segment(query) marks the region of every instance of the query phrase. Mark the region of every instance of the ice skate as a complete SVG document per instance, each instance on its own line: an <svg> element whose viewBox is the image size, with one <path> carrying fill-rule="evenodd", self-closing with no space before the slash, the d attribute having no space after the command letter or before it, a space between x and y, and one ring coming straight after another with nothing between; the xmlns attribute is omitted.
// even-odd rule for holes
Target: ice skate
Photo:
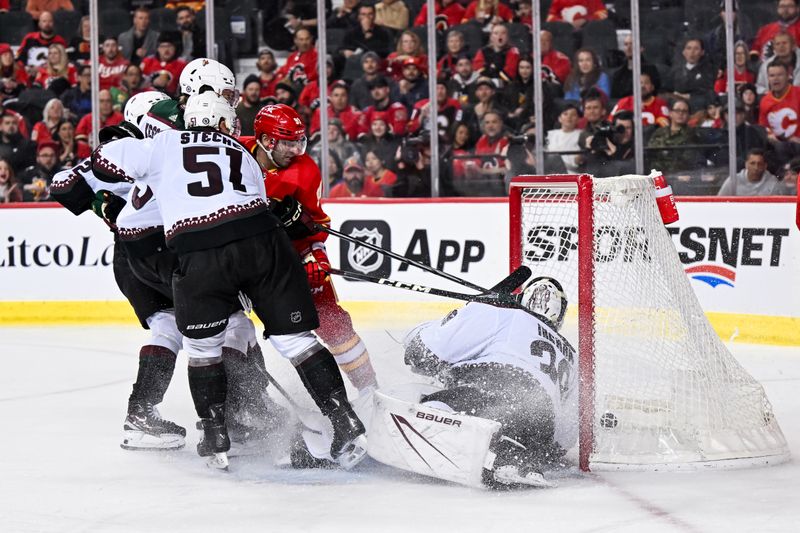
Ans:
<svg viewBox="0 0 800 533"><path fill-rule="evenodd" d="M331 446L331 456L346 470L352 469L365 458L367 450L367 443L364 426L344 396L343 388L340 393L330 399L337 406L326 413L333 427L333 440Z"/></svg>
<svg viewBox="0 0 800 533"><path fill-rule="evenodd" d="M185 446L186 429L173 422L163 419L154 405L148 402L139 402L130 404L123 428L124 432L123 440L120 445L124 450L178 450Z"/></svg>
<svg viewBox="0 0 800 533"><path fill-rule="evenodd" d="M208 408L212 417L200 419L198 423L198 429L202 429L203 433L200 441L197 445L198 454L202 457L208 457L207 465L212 468L224 470L228 469L228 460L227 453L230 448L230 441L224 418L224 408L223 404L214 404Z"/></svg>

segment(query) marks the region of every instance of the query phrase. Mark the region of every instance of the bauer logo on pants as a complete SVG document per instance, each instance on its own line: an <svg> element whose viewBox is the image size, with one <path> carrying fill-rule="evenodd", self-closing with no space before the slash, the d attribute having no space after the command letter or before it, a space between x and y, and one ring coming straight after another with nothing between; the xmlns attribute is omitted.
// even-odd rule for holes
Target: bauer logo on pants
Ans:
<svg viewBox="0 0 800 533"><path fill-rule="evenodd" d="M342 241L341 245L340 260L343 269L379 277L388 277L391 273L391 259L387 256L363 246L356 245L347 241ZM340 231L345 234L356 239L387 250L391 250L391 234L389 226L385 221L377 220L347 220L342 225Z"/></svg>

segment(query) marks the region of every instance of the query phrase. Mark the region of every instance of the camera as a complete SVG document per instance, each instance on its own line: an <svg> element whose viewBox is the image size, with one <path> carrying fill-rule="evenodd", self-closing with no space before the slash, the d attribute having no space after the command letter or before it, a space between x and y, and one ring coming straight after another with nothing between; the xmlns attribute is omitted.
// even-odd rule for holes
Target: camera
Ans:
<svg viewBox="0 0 800 533"><path fill-rule="evenodd" d="M623 125L602 124L595 130L590 147L592 151L601 151L607 149L607 140L610 140L613 144L615 135L619 135L624 133L625 129Z"/></svg>
<svg viewBox="0 0 800 533"><path fill-rule="evenodd" d="M532 134L523 134L525 135L510 136L508 139L510 145L516 145L535 144L535 136Z"/></svg>
<svg viewBox="0 0 800 533"><path fill-rule="evenodd" d="M408 165L413 165L417 163L420 155L420 146L427 144L428 140L422 136L412 137L404 138L401 143L400 156L400 161Z"/></svg>

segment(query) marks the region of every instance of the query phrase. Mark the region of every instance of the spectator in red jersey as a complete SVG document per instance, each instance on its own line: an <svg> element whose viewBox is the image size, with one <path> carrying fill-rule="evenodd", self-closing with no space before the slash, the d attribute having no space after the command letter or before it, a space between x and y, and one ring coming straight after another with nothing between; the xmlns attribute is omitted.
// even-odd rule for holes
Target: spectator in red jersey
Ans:
<svg viewBox="0 0 800 533"><path fill-rule="evenodd" d="M794 86L790 83L789 66L779 62L773 63L767 69L770 90L763 97L759 105L760 109L759 124L766 129L769 141L775 151L777 160L782 164L800 154L800 87Z"/></svg>
<svg viewBox="0 0 800 533"><path fill-rule="evenodd" d="M380 75L369 83L370 96L374 104L367 107L361 117L360 130L361 133L367 133L374 115L378 113L382 113L390 131L397 136L404 136L407 130L408 114L406 107L399 102L393 102L391 99L391 83L387 77Z"/></svg>
<svg viewBox="0 0 800 533"><path fill-rule="evenodd" d="M446 50L445 54L441 57L437 63L437 70L439 78L449 79L456 71L456 64L459 58L467 54L465 40L463 33L457 30L452 30L447 33Z"/></svg>
<svg viewBox="0 0 800 533"><path fill-rule="evenodd" d="M602 0L553 0L550 6L547 17L547 22L565 22L570 24L577 30L581 29L589 20L602 20L608 18L608 12Z"/></svg>
<svg viewBox="0 0 800 533"><path fill-rule="evenodd" d="M477 141L474 152L475 155L495 155L499 157L469 160L465 163L465 167L467 179L487 179L493 181L498 180L502 181L506 172L504 152L510 143L505 132L504 116L494 111L487 111L480 121L482 134Z"/></svg>
<svg viewBox="0 0 800 533"><path fill-rule="evenodd" d="M420 37L412 31L406 30L401 34L397 44L396 50L390 54L387 59L387 73L396 80L402 79L402 67L406 59L416 59L419 65L427 65L427 55L424 51Z"/></svg>
<svg viewBox="0 0 800 533"><path fill-rule="evenodd" d="M553 47L553 36L551 32L547 30L542 30L540 34L541 56L541 60L544 71L545 66L555 77L558 82L564 85L572 67L571 61L568 56Z"/></svg>
<svg viewBox="0 0 800 533"><path fill-rule="evenodd" d="M389 54L392 38L388 30L375 24L375 9L374 5L366 4L361 4L358 8L358 25L350 30L345 34L343 47L338 51L344 58L348 58L353 55L370 51L376 52L380 57L385 57Z"/></svg>
<svg viewBox="0 0 800 533"><path fill-rule="evenodd" d="M625 62L611 74L611 92L610 97L616 99L622 98L633 94L633 37L630 35L626 35L623 40L623 44L622 51L625 57ZM657 68L646 60L641 53L645 48L641 47L640 56L641 60L641 71L648 73L653 84L657 87L661 86L660 76Z"/></svg>
<svg viewBox="0 0 800 533"><path fill-rule="evenodd" d="M67 50L69 59L77 66L88 64L90 62L91 44L91 18L87 15L81 18L76 34L70 40Z"/></svg>
<svg viewBox="0 0 800 533"><path fill-rule="evenodd" d="M18 116L7 109L3 110L0 106L0 158L4 158L10 162L16 173L18 173L34 161L36 145L25 138L19 131L19 120Z"/></svg>
<svg viewBox="0 0 800 533"><path fill-rule="evenodd" d="M586 48L581 48L575 52L575 58L572 69L564 85L564 99L568 100L579 101L584 91L591 88L596 88L603 92L607 97L610 93L611 88L609 77L601 68L597 54L593 50Z"/></svg>
<svg viewBox="0 0 800 533"><path fill-rule="evenodd" d="M473 69L481 75L497 80L501 87L516 78L517 66L520 56L519 49L510 45L508 29L505 24L496 24L492 26L489 40L489 44L478 51L473 59Z"/></svg>
<svg viewBox="0 0 800 533"><path fill-rule="evenodd" d="M669 124L669 107L667 102L661 98L657 96L658 89L653 83L648 73L642 72L640 79L642 103L642 121L643 125L655 125L659 127L663 127ZM612 110L609 116L609 120L613 120L617 113L624 111L633 111L634 107L634 101L633 96L628 96L619 100Z"/></svg>
<svg viewBox="0 0 800 533"><path fill-rule="evenodd" d="M298 98L299 112L306 118L306 122L310 121L311 114L320 106L319 95L319 76L315 81L308 83L302 90ZM333 75L333 60L329 54L326 61L326 67L328 87L326 93L329 98L332 88L337 81ZM350 100L352 101L352 90Z"/></svg>
<svg viewBox="0 0 800 533"><path fill-rule="evenodd" d="M467 7L461 22L466 23L474 20L483 26L505 22L512 22L514 15L513 11L506 5L497 0L473 0Z"/></svg>
<svg viewBox="0 0 800 533"><path fill-rule="evenodd" d="M386 168L386 160L382 158L378 152L374 150L367 150L364 159L366 169L368 173L367 178L380 187L385 196L392 196L392 190L397 181L397 174Z"/></svg>
<svg viewBox="0 0 800 533"><path fill-rule="evenodd" d="M150 17L149 12L146 8L140 7L134 11L132 27L119 35L118 42L124 57L134 63L140 63L147 57L156 53L158 45L159 34L150 28Z"/></svg>
<svg viewBox="0 0 800 533"><path fill-rule="evenodd" d="M146 57L142 62L141 66L143 75L150 76L154 87L162 89L169 95L176 95L180 74L187 63L179 58L180 33L173 31L164 31L159 35L156 55Z"/></svg>
<svg viewBox="0 0 800 533"><path fill-rule="evenodd" d="M0 159L0 203L4 203L23 202L23 197L22 188L20 182L15 178L15 173L9 162L5 159Z"/></svg>
<svg viewBox="0 0 800 533"><path fill-rule="evenodd" d="M436 123L440 142L443 144L447 142L447 136L451 124L463 120L463 113L460 104L457 99L449 98L446 84L444 80L439 80L436 85L437 115ZM431 128L430 103L430 99L426 98L421 100L416 103L412 112L408 125L408 130L411 135L418 135L422 129L430 134Z"/></svg>
<svg viewBox="0 0 800 533"><path fill-rule="evenodd" d="M28 202L50 201L49 188L53 177L60 168L58 162L56 151L56 143L52 142L45 142L37 147L36 159L34 164L25 169L20 178L23 190L23 201Z"/></svg>
<svg viewBox="0 0 800 533"><path fill-rule="evenodd" d="M402 78L398 83L399 96L398 101L402 103L410 111L419 99L428 98L428 83L425 75L426 71L425 64L420 61L419 58L407 58L404 62L402 70Z"/></svg>
<svg viewBox="0 0 800 533"><path fill-rule="evenodd" d="M147 80L143 77L140 66L134 64L130 64L126 67L124 75L119 85L109 89L112 96L113 106L116 111L122 111L127 100L134 95L151 89Z"/></svg>
<svg viewBox="0 0 800 533"><path fill-rule="evenodd" d="M114 111L112 98L109 90L101 90L98 95L99 105L98 107L100 118L99 128L102 129L108 126L113 126L118 124L124 120L122 113ZM87 142L91 139L92 131L92 113L88 113L79 121L75 131L76 139Z"/></svg>
<svg viewBox="0 0 800 533"><path fill-rule="evenodd" d="M99 78L99 86L101 90L109 89L120 86L123 75L129 63L119 52L119 47L116 37L110 36L103 41L102 50L102 54L99 59L99 68L98 72Z"/></svg>
<svg viewBox="0 0 800 533"><path fill-rule="evenodd" d="M329 118L337 118L341 120L345 132L350 140L357 140L359 133L359 124L361 112L353 106L349 104L349 92L346 83L342 82L337 82L332 88L329 98L330 104L327 108ZM314 111L309 132L310 136L319 131L320 127L320 114L319 108Z"/></svg>
<svg viewBox="0 0 800 533"><path fill-rule="evenodd" d="M259 52L256 66L261 84L261 91L260 98L265 98L269 96L273 96L275 91L275 87L280 80L276 73L277 69L277 64L273 53L269 49L264 49Z"/></svg>
<svg viewBox="0 0 800 533"><path fill-rule="evenodd" d="M457 58L455 64L455 73L449 77L448 84L448 91L451 97L457 99L463 107L475 101L475 91L477 83L480 77L478 73L473 71L471 58L468 55L464 54Z"/></svg>
<svg viewBox="0 0 800 533"><path fill-rule="evenodd" d="M301 70L307 81L311 82L317 79L318 57L313 36L308 29L302 28L297 31L294 35L294 43L295 51L288 57L286 62L282 67L278 69L275 75L280 80L290 78L294 82L300 74L296 71Z"/></svg>
<svg viewBox="0 0 800 533"><path fill-rule="evenodd" d="M350 160L345 163L344 170L343 181L331 188L329 198L376 197L384 197L383 190L371 179L367 179L365 170L357 160Z"/></svg>
<svg viewBox="0 0 800 533"><path fill-rule="evenodd" d="M10 8L10 0L0 0L0 12L8 12Z"/></svg>
<svg viewBox="0 0 800 533"><path fill-rule="evenodd" d="M38 68L47 62L48 47L52 44L60 44L64 47L67 44L62 37L56 34L54 30L54 20L51 12L43 12L38 19L38 27L39 31L26 34L21 43L17 51L17 60L23 63L28 71L28 75L32 78L36 76Z"/></svg>
<svg viewBox="0 0 800 533"><path fill-rule="evenodd" d="M362 75L354 80L350 88L350 100L359 110L364 110L375 103L370 93L370 83L382 75L380 72L381 59L375 52L366 52L361 58Z"/></svg>
<svg viewBox="0 0 800 533"><path fill-rule="evenodd" d="M788 32L783 31L776 33L772 40L774 55L766 60L760 65L757 79L755 83L759 94L763 94L767 92L769 88L767 73L768 66L774 62L781 62L789 66L791 75L790 77L792 84L796 85L800 84L800 51L793 37Z"/></svg>
<svg viewBox="0 0 800 533"><path fill-rule="evenodd" d="M74 7L71 0L27 0L25 10L31 15L34 20L40 19L41 15L46 12L51 13L60 10L73 11Z"/></svg>
<svg viewBox="0 0 800 533"><path fill-rule="evenodd" d="M39 68L37 75L33 83L43 88L48 89L55 80L61 78L66 80L68 88L77 84L77 71L74 65L69 63L65 48L62 44L51 44L48 49L48 56L46 64Z"/></svg>
<svg viewBox="0 0 800 533"><path fill-rule="evenodd" d="M749 51L758 60L765 60L772 55L772 41L776 34L781 31L785 31L791 34L794 38L796 42L800 41L800 5L797 0L777 0L777 14L778 20L774 22L766 24L759 29Z"/></svg>
<svg viewBox="0 0 800 533"><path fill-rule="evenodd" d="M60 122L66 119L66 110L62 102L57 98L53 98L47 102L43 110L43 120L36 123L33 127L31 134L31 141L40 144L40 143L53 140L53 133Z"/></svg>
<svg viewBox="0 0 800 533"><path fill-rule="evenodd" d="M59 166L62 168L69 168L77 164L77 162L91 155L91 148L89 144L75 138L75 127L70 121L64 120L56 127L54 135L54 140L58 145L57 153Z"/></svg>
<svg viewBox="0 0 800 533"><path fill-rule="evenodd" d="M746 83L754 83L756 78L754 72L750 69L748 50L747 44L743 41L738 41L734 46L734 87L738 87ZM719 94L727 93L727 69L721 69L715 82L714 91Z"/></svg>
<svg viewBox="0 0 800 533"><path fill-rule="evenodd" d="M465 9L457 0L435 0L435 15L441 15L445 17L447 22L448 27L453 27L461 23L464 17ZM421 8L415 20L413 25L417 27L427 25L427 3L423 3Z"/></svg>
<svg viewBox="0 0 800 533"><path fill-rule="evenodd" d="M0 101L18 96L21 91L28 86L29 78L27 72L22 64L15 60L11 47L5 43L0 43Z"/></svg>

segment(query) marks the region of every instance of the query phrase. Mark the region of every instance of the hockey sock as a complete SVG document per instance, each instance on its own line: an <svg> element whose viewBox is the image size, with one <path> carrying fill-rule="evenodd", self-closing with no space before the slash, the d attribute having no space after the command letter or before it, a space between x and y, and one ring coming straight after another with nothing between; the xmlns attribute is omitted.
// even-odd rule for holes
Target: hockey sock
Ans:
<svg viewBox="0 0 800 533"><path fill-rule="evenodd" d="M206 366L189 366L188 370L189 384L196 412L201 419L206 419L212 417L208 407L217 404L224 404L227 392L227 378L224 365L222 362Z"/></svg>
<svg viewBox="0 0 800 533"><path fill-rule="evenodd" d="M377 388L377 381L375 372L365 345L358 335L354 333L353 337L343 344L331 348L331 351L341 371L345 373L352 384L360 391L368 387L373 387Z"/></svg>
<svg viewBox="0 0 800 533"><path fill-rule="evenodd" d="M327 416L336 406L331 400L334 393L339 394L344 391L344 383L338 367L330 352L324 347L298 365L296 369L304 385L321 412Z"/></svg>
<svg viewBox="0 0 800 533"><path fill-rule="evenodd" d="M161 402L169 385L174 371L176 360L176 354L167 348L154 345L144 345L140 351L137 378L129 398L129 404L141 402L149 402L156 406Z"/></svg>

